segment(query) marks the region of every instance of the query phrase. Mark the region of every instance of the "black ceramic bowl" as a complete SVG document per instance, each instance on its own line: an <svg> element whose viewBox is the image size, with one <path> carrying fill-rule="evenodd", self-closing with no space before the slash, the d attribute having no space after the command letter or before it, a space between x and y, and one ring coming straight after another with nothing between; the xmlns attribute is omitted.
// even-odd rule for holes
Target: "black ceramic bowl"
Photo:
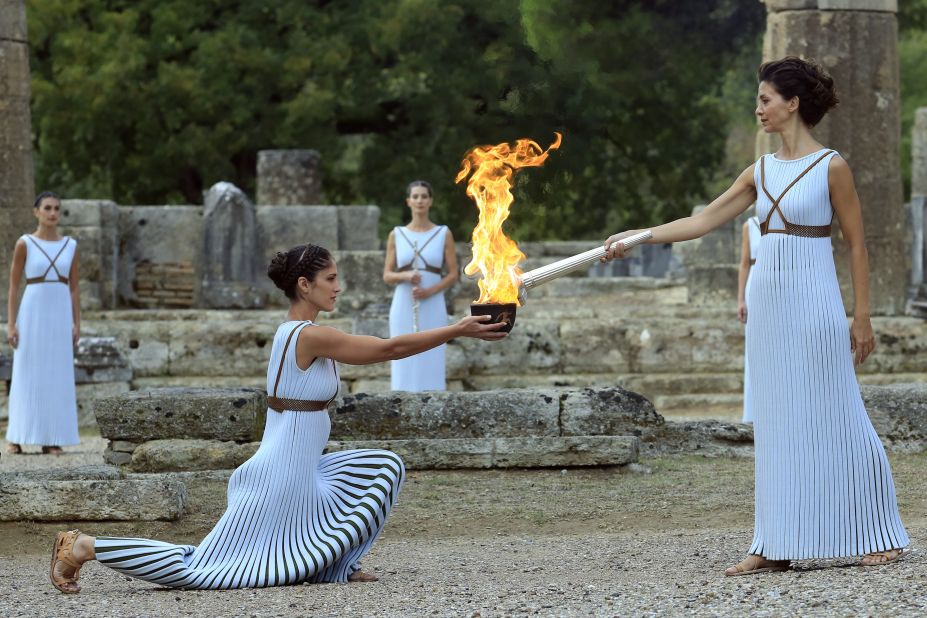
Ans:
<svg viewBox="0 0 927 618"><path fill-rule="evenodd" d="M491 319L488 323L498 323L503 322L507 325L499 330L503 332L510 332L515 324L517 305L514 303L488 303L486 304L473 304L470 306L471 310L471 315L490 315Z"/></svg>

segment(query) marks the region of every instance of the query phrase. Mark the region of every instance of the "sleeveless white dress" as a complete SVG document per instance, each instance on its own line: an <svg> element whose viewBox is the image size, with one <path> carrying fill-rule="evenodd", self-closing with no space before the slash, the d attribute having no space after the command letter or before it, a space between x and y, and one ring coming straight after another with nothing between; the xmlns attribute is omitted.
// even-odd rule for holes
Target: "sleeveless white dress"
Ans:
<svg viewBox="0 0 927 618"><path fill-rule="evenodd" d="M757 259L761 242L761 234L759 224L759 220L757 216L753 216L748 219L747 223L748 237L751 265L745 285L745 300L749 295L751 275ZM745 352L744 367L744 391L743 396L744 402L742 422L747 423L753 423L753 417L749 373L749 360ZM749 319L749 306L748 308L748 321Z"/></svg>
<svg viewBox="0 0 927 618"><path fill-rule="evenodd" d="M14 351L9 401L9 423L6 436L11 443L50 446L65 446L79 444L74 363L72 304L68 279L77 244L73 238L65 237L56 241L43 240L25 234L22 238L28 248L23 274L27 282L16 319L20 342Z"/></svg>
<svg viewBox="0 0 927 618"><path fill-rule="evenodd" d="M769 229L762 237L759 258L752 271L748 301L747 341L756 454L755 535L749 552L772 560L847 557L908 546L909 539L900 518L891 471L882 445L868 417L855 376L846 314L836 275L830 236L806 237L814 226L828 226L832 219L827 167L835 152L823 150L795 161L781 161L769 154L756 163L757 214ZM815 161L819 161L789 189L790 184ZM785 228L791 233L774 233Z"/></svg>
<svg viewBox="0 0 927 618"><path fill-rule="evenodd" d="M404 227L394 227L397 262L397 269L412 265L418 270L422 278L420 287L431 287L442 279L441 270L444 264L444 251L447 229L446 225L437 227L423 232L413 232ZM391 361L391 389L399 391L446 390L445 362L446 344L424 352L399 360ZM413 313L412 284L401 283L396 285L390 309L389 321L391 337L414 332L413 325ZM448 325L448 317L443 291L419 302L419 332Z"/></svg>
<svg viewBox="0 0 927 618"><path fill-rule="evenodd" d="M404 480L404 464L397 454L383 450L349 450L322 455L331 429L327 409L315 412L277 411L268 408L264 435L257 453L233 472L229 482L227 511L199 546L177 545L145 539L97 537L95 549L99 563L126 575L173 588L198 589L226 589L275 586L311 582L344 582L359 566L358 561L367 553L382 530ZM312 322L286 322L277 329L267 375L268 393L281 398L330 402L336 396L340 381L334 361L317 357L304 372L296 364L295 340L303 328L312 327Z"/></svg>

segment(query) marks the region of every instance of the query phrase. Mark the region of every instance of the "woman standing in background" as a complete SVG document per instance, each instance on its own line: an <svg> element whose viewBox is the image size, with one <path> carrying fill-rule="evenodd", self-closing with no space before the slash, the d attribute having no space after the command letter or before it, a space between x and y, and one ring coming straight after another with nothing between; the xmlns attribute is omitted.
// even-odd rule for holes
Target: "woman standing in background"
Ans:
<svg viewBox="0 0 927 618"><path fill-rule="evenodd" d="M446 326L448 321L444 292L459 279L458 265L453 236L448 227L431 222L429 215L433 200L432 187L425 181L418 180L408 184L406 202L412 213L411 222L406 226L398 226L389 234L383 278L386 283L395 286L389 320L391 337ZM410 391L445 390L445 344L431 350L391 363L391 390Z"/></svg>
<svg viewBox="0 0 927 618"><path fill-rule="evenodd" d="M39 225L34 233L21 236L15 244L11 268L8 298L8 342L14 350L9 402L8 454L22 453L21 444L42 445L42 453L62 454L61 446L79 444L74 366L74 351L80 334L80 320L77 242L58 233L61 206L59 197L51 192L42 192L34 202L34 213ZM26 289L19 304L19 288L24 275Z"/></svg>

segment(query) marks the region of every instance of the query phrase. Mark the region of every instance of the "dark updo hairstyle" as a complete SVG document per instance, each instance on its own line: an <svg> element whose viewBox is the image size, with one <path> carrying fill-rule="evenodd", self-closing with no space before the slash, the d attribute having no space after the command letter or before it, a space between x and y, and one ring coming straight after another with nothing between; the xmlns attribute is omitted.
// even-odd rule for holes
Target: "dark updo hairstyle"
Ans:
<svg viewBox="0 0 927 618"><path fill-rule="evenodd" d="M815 126L831 108L837 106L838 102L834 81L827 71L813 60L806 60L793 56L788 56L779 60L764 63L758 70L759 81L771 84L786 101L798 96L799 102L798 111L804 123L811 127Z"/></svg>
<svg viewBox="0 0 927 618"><path fill-rule="evenodd" d="M296 299L296 283L300 277L305 277L308 281L313 282L317 274L332 264L332 257L328 249L312 244L295 246L286 252L276 252L267 270L268 277L291 299Z"/></svg>
<svg viewBox="0 0 927 618"><path fill-rule="evenodd" d="M35 200L34 205L34 209L38 209L42 201L49 198L56 199L60 201L59 195L51 191L44 191L39 193Z"/></svg>
<svg viewBox="0 0 927 618"><path fill-rule="evenodd" d="M432 186L427 181L421 180L416 180L409 183L407 187L406 194L407 198L411 197L412 190L416 187L422 187L426 189L429 197L433 197Z"/></svg>

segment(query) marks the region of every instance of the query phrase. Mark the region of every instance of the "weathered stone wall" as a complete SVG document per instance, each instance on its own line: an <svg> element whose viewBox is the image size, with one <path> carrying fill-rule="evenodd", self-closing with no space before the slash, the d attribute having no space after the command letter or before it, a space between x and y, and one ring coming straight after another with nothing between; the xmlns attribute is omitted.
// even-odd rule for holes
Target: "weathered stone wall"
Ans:
<svg viewBox="0 0 927 618"><path fill-rule="evenodd" d="M31 93L25 0L0 0L0 285L4 298L9 285L10 260L16 239L22 234L31 231L35 224L31 208L34 198L34 185L32 160L30 100ZM7 306L5 301L0 304L0 319L6 320Z"/></svg>
<svg viewBox="0 0 927 618"><path fill-rule="evenodd" d="M861 200L871 274L871 309L873 314L898 315L904 308L909 266L899 160L900 127L896 3L892 0L765 0L768 12L763 54L764 60L772 60L789 54L815 58L834 76L841 101L813 131L822 143L839 151L853 169L856 186ZM835 226L835 258L847 309L852 312L853 300L847 252L839 227ZM778 138L761 134L758 143L759 154L778 148Z"/></svg>
<svg viewBox="0 0 927 618"><path fill-rule="evenodd" d="M208 263L202 253L205 241L204 208L199 206L118 206L111 201L63 199L62 231L75 237L81 244L82 308L89 310L125 306L145 308L207 306L195 301L189 279L201 280ZM256 237L250 265L240 264L239 270L250 271L260 302L283 307L286 301L265 275L267 265L275 252L310 241L338 252L343 245L351 251L361 251L361 255L342 254L348 262L360 260L354 267L373 268L372 282L379 281L382 270L382 255L378 235L379 209L374 206L264 206L256 208L252 232ZM373 290L366 283L369 273L357 271L351 278L364 277L364 289ZM363 255L368 251L378 255L372 262ZM370 299L373 293L368 290L363 296Z"/></svg>

